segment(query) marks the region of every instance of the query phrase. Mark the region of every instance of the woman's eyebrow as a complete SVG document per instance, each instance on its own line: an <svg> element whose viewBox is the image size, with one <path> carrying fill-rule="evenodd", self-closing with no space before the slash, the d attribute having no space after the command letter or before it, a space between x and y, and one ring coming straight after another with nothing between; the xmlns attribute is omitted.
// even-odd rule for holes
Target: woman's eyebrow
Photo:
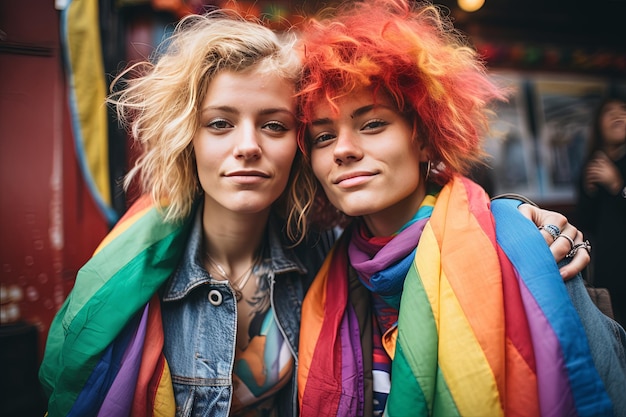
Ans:
<svg viewBox="0 0 626 417"><path fill-rule="evenodd" d="M213 111L217 110L218 111L227 113L236 114L240 112L235 107L229 106L207 106L201 109L201 110L204 114L204 112Z"/></svg>
<svg viewBox="0 0 626 417"><path fill-rule="evenodd" d="M323 126L327 125L332 124L332 120L329 118L322 118L311 121L310 124L312 126Z"/></svg>
<svg viewBox="0 0 626 417"><path fill-rule="evenodd" d="M391 110L396 111L393 107L387 105L381 104L371 104L358 108L349 116L353 119L360 116L366 114L376 108L383 108ZM311 121L310 124L312 126L318 126L331 124L332 120L326 117Z"/></svg>
<svg viewBox="0 0 626 417"><path fill-rule="evenodd" d="M234 114L238 114L241 112L238 108L231 106L208 106L204 108L203 107L202 112L215 111L215 110L227 113ZM279 113L286 113L292 117L296 117L293 112L287 108L281 107L276 108L268 108L262 109L257 113L260 115L269 115Z"/></svg>
<svg viewBox="0 0 626 417"><path fill-rule="evenodd" d="M295 115L292 111L287 108L280 107L278 108L271 108L263 109L258 113L261 115L269 115L279 113L286 113L292 117L295 117Z"/></svg>
<svg viewBox="0 0 626 417"><path fill-rule="evenodd" d="M358 108L349 116L353 119L369 112L375 108L376 107L380 107L380 105L372 104Z"/></svg>
<svg viewBox="0 0 626 417"><path fill-rule="evenodd" d="M357 109L351 114L351 118L355 118L363 115L375 109L379 109L380 108L389 110L394 112L398 112L398 110L393 106L388 105L380 103L375 103L361 107Z"/></svg>

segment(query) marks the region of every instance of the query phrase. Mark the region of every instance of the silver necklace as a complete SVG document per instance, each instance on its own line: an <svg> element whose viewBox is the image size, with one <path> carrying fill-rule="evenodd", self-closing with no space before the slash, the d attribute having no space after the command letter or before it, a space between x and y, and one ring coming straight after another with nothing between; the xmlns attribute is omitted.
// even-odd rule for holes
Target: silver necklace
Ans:
<svg viewBox="0 0 626 417"><path fill-rule="evenodd" d="M242 291L246 285L250 278L253 272L254 267L258 262L260 258L260 255L257 255L248 268L237 280L231 280L223 267L212 258L210 254L206 251L206 256L209 264L217 275L230 282L230 284L234 291L237 302L241 301L243 297Z"/></svg>

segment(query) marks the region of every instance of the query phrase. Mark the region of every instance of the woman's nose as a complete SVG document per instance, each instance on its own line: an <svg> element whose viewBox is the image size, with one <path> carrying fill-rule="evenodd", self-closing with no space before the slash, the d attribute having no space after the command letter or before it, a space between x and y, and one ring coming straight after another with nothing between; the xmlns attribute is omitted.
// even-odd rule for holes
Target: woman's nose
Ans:
<svg viewBox="0 0 626 417"><path fill-rule="evenodd" d="M233 150L235 158L252 159L258 159L261 155L262 151L261 149L259 133L253 124L243 124L242 125L237 135L236 142Z"/></svg>
<svg viewBox="0 0 626 417"><path fill-rule="evenodd" d="M360 145L359 137L350 131L339 132L339 133L336 139L336 143L334 149L335 162L340 165L347 162L360 160L363 156L363 151Z"/></svg>

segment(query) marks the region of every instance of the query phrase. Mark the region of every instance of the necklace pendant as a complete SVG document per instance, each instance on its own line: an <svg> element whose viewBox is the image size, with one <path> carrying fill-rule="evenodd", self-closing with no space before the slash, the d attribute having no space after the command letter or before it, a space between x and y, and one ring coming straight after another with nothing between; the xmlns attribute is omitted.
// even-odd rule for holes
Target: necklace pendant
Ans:
<svg viewBox="0 0 626 417"><path fill-rule="evenodd" d="M210 254L206 253L206 258L209 264L207 270L211 275L211 269L225 280L229 282L237 301L240 302L243 298L243 290L250 278L254 273L254 268L260 261L261 251L251 263L246 271L236 280L231 280L225 269L210 256Z"/></svg>

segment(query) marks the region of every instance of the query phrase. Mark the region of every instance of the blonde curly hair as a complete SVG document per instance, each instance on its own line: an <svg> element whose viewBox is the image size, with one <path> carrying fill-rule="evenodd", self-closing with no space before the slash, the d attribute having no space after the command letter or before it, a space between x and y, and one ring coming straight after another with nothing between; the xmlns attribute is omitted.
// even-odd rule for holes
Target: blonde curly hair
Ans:
<svg viewBox="0 0 626 417"><path fill-rule="evenodd" d="M295 84L300 74L300 60L293 50L296 36L288 31L279 36L260 23L247 20L231 11L220 10L202 15L189 15L178 22L172 33L157 49L152 60L143 61L130 66L113 80L107 102L113 106L121 125L126 128L142 149L141 154L125 178L124 186L127 191L136 180L142 193L150 194L156 205L162 209L165 221L176 221L188 216L200 189L193 149L192 140L200 125L199 109L211 81L222 71L269 73L281 76ZM283 215L292 226L288 229L304 233L305 225L303 210L294 200L298 188L300 163L297 159L293 164L290 183L281 201L285 201Z"/></svg>

